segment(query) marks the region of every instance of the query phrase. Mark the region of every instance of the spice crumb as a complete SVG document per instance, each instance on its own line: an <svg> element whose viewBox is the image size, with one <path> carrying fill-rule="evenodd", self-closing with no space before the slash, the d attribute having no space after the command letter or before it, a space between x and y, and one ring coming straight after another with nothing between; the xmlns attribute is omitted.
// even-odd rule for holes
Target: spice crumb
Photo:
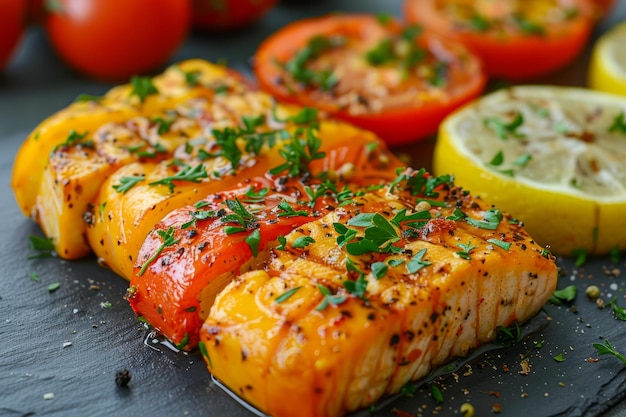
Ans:
<svg viewBox="0 0 626 417"><path fill-rule="evenodd" d="M115 377L115 384L121 387L127 387L127 386L131 379L131 375L129 371L126 369L122 369L124 370L117 371Z"/></svg>
<svg viewBox="0 0 626 417"><path fill-rule="evenodd" d="M43 399L46 400L52 400L54 397L54 393L46 393L43 395Z"/></svg>
<svg viewBox="0 0 626 417"><path fill-rule="evenodd" d="M63 343L63 348L65 348L71 346L72 346L72 342L68 341L67 341Z"/></svg>

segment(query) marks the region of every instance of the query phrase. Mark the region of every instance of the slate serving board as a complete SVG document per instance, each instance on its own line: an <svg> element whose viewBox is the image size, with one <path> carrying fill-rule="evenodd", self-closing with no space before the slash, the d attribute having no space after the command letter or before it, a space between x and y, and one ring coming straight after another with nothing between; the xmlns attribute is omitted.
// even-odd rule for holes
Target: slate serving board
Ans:
<svg viewBox="0 0 626 417"><path fill-rule="evenodd" d="M112 86L87 80L66 69L55 57L40 30L34 29L27 35L15 60L0 78L0 350L0 416L250 416L254 415L229 397L211 379L199 354L176 354L152 336L136 318L123 297L128 284L90 258L74 262L51 259L28 260L28 237L42 234L37 226L20 214L8 185L14 156L26 135L44 118L68 104L80 93L101 94ZM611 356L598 356L591 343L609 340L626 354L626 323L615 320L609 308L600 309L583 295L587 285L598 285L606 302L617 296L619 305L626 306L624 298L625 254L616 265L607 258L592 258L581 268L575 268L571 259L559 259L562 270L559 287L575 284L579 293L572 305L558 306L548 305L530 327L544 327L513 346L483 354L453 375L434 381L444 397L440 405L434 401L430 384L423 385L411 398L404 397L373 412L375 416L395 416L394 408L416 415L459 415L460 404L470 402L476 409L476 415L491 415L500 407L502 416L618 416L626 407L620 402L626 395L626 366ZM401 1L317 1L293 0L284 2L258 24L242 32L225 35L194 34L171 62L194 57L216 60L225 57L231 66L246 72L249 59L258 43L276 28L292 20L338 10L384 12L400 15ZM588 51L571 66L541 81L552 84L583 85ZM395 149L412 157L412 166L429 168L434 138L420 143ZM626 18L626 0L621 0L595 34ZM115 384L116 371L127 369L132 377L126 389ZM520 374L522 358L531 366L527 375ZM47 285L59 281L60 288L51 294ZM559 354L565 361L554 360Z"/></svg>

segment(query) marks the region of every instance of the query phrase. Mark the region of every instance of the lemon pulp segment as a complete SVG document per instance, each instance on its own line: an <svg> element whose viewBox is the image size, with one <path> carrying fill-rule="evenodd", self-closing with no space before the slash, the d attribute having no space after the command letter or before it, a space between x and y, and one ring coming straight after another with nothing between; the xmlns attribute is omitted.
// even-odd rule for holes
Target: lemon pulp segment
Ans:
<svg viewBox="0 0 626 417"><path fill-rule="evenodd" d="M541 245L548 245L556 254L569 255L579 248L590 253L606 253L616 247L626 249L626 98L579 88L535 86L522 86L495 92L476 101L451 115L442 123L434 153L433 170L436 175L453 174L458 184L515 216L525 224L529 232Z"/></svg>

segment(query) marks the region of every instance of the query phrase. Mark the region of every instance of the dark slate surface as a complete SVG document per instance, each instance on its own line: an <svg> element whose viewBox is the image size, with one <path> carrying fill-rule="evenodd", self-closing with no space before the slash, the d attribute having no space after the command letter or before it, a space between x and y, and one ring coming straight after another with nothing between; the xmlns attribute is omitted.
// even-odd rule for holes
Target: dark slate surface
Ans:
<svg viewBox="0 0 626 417"><path fill-rule="evenodd" d="M79 93L102 94L111 86L90 81L73 74L56 59L40 30L30 30L11 66L0 77L0 252L0 416L249 416L253 415L230 398L212 382L198 354L175 354L150 336L123 299L127 283L112 273L98 266L93 258L71 263L55 259L27 260L29 235L41 235L37 226L21 216L8 185L13 158L22 140L43 118L70 103ZM433 400L430 385L425 385L411 398L401 398L373 414L379 416L394 416L394 407L416 415L459 415L460 403L471 402L479 415L492 415L494 404L501 404L503 416L616 416L626 409L623 403L613 407L626 393L626 366L611 356L598 357L592 343L608 338L617 348L626 354L626 323L615 320L609 309L600 310L583 295L587 285L598 284L606 301L616 296L624 307L625 254L617 265L604 258L591 260L581 269L574 268L571 260L558 260L563 269L559 287L575 284L580 292L571 306L549 306L530 326L548 325L512 347L483 354L455 374L436 381L445 399L439 407ZM225 35L194 34L173 60L198 57L214 60L226 57L231 66L245 70L258 42L275 28L296 18L338 10L386 11L399 15L400 1L303 1L292 0L275 9L260 23L242 32ZM587 53L568 68L541 81L546 83L579 85L584 83ZM413 156L413 166L429 166L433 140L396 150ZM626 17L626 0L621 0L599 31ZM128 369L133 376L127 388L119 388L114 381L117 370ZM531 366L529 375L519 374L522 356ZM51 282L60 282L60 288L52 294L46 289ZM622 275L614 276L605 271L614 269ZM566 359L561 363L553 358L560 354ZM42 282L31 279L33 272ZM55 395L46 401L45 394Z"/></svg>

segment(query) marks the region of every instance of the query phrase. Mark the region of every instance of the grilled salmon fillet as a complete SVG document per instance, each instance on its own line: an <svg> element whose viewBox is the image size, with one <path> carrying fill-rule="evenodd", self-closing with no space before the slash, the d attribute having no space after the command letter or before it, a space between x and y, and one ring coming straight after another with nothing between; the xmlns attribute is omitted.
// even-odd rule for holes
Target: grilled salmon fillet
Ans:
<svg viewBox="0 0 626 417"><path fill-rule="evenodd" d="M238 395L262 411L273 416L339 416L374 403L383 396L398 393L407 382L426 376L431 369L457 356L465 356L472 349L493 339L497 327L523 321L536 314L554 291L558 275L554 257L533 241L519 222L453 185L450 177L430 177L422 171L406 171L384 187L354 197L351 202L289 232L282 247L274 249L268 266L238 276L219 293L201 330L199 345L211 373Z"/></svg>
<svg viewBox="0 0 626 417"><path fill-rule="evenodd" d="M368 160L347 160L344 155L352 155L349 147L355 143L384 147L375 135L345 124L323 119L314 110L277 104L272 97L253 88L232 70L200 60L190 60L174 65L157 77L136 79L130 84L114 88L102 97L88 97L78 101L41 123L25 141L15 160L12 183L16 198L24 214L36 220L47 237L51 238L60 257L67 259L81 258L93 251L101 263L126 279L131 278L139 250L150 230L172 210L194 203L210 194L234 188L244 179L262 176L272 169L288 163L289 152L300 152L312 161L299 161L284 169L290 173L306 162L333 177L349 177L355 170L354 163L369 164ZM391 169L400 162L392 155L384 150ZM307 137L310 126L315 126L316 138ZM315 161L321 154L328 155L323 161Z"/></svg>
<svg viewBox="0 0 626 417"><path fill-rule="evenodd" d="M333 140L328 142L325 155L311 163L301 175L265 175L245 180L233 189L210 195L194 204L174 210L156 225L148 235L139 252L127 298L134 311L179 347L188 350L196 348L200 326L207 316L216 294L237 275L248 270L261 267L268 257L269 249L278 243L278 239L299 226L323 215L349 200L356 190L369 186L378 186L392 180L399 163L384 147L375 146L378 142L366 136L333 135ZM347 166L351 168L340 176L328 174ZM344 127L341 132L350 133Z"/></svg>

